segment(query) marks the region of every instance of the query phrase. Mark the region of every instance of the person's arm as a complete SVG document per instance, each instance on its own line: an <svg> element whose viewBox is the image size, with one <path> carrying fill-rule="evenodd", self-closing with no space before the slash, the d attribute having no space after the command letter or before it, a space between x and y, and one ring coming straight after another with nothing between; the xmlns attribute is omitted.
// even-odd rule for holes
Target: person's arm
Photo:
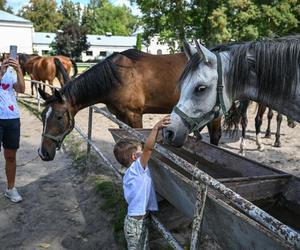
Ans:
<svg viewBox="0 0 300 250"><path fill-rule="evenodd" d="M144 145L143 152L140 159L140 162L143 168L145 168L151 156L153 150L154 144L155 146L156 139L159 129L166 127L170 124L170 115L167 115L156 124L151 131Z"/></svg>
<svg viewBox="0 0 300 250"><path fill-rule="evenodd" d="M23 74L20 66L17 60L13 59L14 58L9 58L8 63L9 65L15 69L17 76L17 81L14 85L14 88L16 92L20 93L24 93L25 91L25 83Z"/></svg>

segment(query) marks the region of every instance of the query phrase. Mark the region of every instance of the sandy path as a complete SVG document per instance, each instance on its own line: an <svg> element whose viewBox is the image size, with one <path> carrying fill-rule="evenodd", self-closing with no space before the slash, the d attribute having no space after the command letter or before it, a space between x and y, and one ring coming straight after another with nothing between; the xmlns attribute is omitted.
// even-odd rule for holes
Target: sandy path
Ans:
<svg viewBox="0 0 300 250"><path fill-rule="evenodd" d="M100 197L96 194L92 184L82 178L81 174L71 165L72 161L64 152L58 152L54 161L50 162L43 162L37 155L37 149L40 142L41 126L41 122L34 116L25 109L21 108L22 118L21 116L22 130L21 145L17 159L18 164L17 171L17 186L25 201L18 204L13 204L5 198L2 191L5 189L4 166L3 156L1 156L0 167L0 187L1 191L0 198L0 249L22 249L27 250L38 249L42 249L41 246L47 246L49 250L68 249L118 249L113 239L112 228L110 224L110 216L99 210L103 202Z"/></svg>

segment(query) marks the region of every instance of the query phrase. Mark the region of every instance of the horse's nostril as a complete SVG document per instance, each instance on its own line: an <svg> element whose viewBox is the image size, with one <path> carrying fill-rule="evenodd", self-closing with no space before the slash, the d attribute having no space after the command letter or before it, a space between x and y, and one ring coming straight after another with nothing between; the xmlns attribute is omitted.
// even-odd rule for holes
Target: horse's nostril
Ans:
<svg viewBox="0 0 300 250"><path fill-rule="evenodd" d="M169 141L173 141L174 136L174 132L172 130L168 129L166 129L165 132L165 138Z"/></svg>

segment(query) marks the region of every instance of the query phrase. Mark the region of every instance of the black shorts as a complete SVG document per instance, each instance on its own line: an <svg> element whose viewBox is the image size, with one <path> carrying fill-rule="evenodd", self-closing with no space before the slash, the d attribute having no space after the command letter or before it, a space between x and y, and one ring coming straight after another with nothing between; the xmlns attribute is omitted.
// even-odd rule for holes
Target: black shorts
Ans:
<svg viewBox="0 0 300 250"><path fill-rule="evenodd" d="M0 144L1 142L0 149L2 144L5 149L17 149L19 148L20 138L20 119L18 118L16 119L0 119Z"/></svg>

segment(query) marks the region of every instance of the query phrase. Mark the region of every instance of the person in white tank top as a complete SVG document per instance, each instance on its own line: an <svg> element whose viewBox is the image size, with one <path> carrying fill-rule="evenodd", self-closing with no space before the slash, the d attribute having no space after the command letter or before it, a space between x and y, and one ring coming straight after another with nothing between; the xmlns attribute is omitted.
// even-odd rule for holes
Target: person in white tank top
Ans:
<svg viewBox="0 0 300 250"><path fill-rule="evenodd" d="M23 199L15 187L16 165L16 154L19 147L20 135L20 116L16 98L15 91L20 93L24 93L25 89L25 84L23 74L18 61L12 58L7 58L3 60L0 69L0 151L2 145L4 149L4 156L6 164L7 187L5 192L5 196L13 202L19 202Z"/></svg>

